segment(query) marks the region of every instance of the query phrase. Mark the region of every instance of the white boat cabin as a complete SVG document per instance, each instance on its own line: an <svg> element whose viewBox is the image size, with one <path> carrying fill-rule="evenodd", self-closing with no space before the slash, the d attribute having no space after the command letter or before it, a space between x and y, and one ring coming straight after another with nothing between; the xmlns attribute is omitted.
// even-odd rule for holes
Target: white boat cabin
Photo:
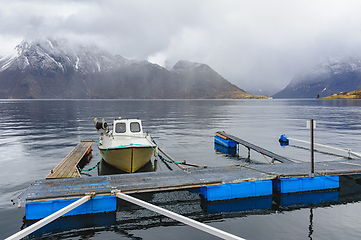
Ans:
<svg viewBox="0 0 361 240"><path fill-rule="evenodd" d="M134 135L143 134L141 120L137 119L124 119L118 118L113 121L113 125L112 134L113 136L128 135Z"/></svg>

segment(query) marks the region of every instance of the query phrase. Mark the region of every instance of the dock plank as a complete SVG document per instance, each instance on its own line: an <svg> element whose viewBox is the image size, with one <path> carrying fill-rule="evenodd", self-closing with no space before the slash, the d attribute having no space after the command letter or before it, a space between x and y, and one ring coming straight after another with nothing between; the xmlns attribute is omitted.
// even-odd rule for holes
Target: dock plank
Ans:
<svg viewBox="0 0 361 240"><path fill-rule="evenodd" d="M82 141L56 166L46 178L46 179L50 179L67 178L81 177L79 170L77 168L78 163L80 162L83 157L87 155L91 151L92 143L93 142L87 141Z"/></svg>

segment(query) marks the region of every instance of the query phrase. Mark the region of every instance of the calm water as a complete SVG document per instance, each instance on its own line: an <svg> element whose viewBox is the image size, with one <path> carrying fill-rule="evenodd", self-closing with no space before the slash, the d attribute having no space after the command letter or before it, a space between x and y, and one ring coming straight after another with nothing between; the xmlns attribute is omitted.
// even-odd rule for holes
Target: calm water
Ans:
<svg viewBox="0 0 361 240"><path fill-rule="evenodd" d="M361 101L356 100L162 100L3 100L0 103L0 162L1 166L0 183L0 240L19 231L23 225L24 207L19 209L9 201L29 186L34 181L42 179L67 155L80 140L97 140L98 135L93 125L93 119L105 117L109 122L117 116L142 119L144 129L151 134L160 147L177 160L186 160L190 163L211 166L226 166L238 164L266 164L267 160L261 155L251 151L251 161L246 160L247 150L240 146L240 157L227 155L214 150L213 136L216 131L222 130L284 156L301 161L310 161L310 151L294 147L280 148L278 141L281 134L286 134L290 137L308 141L311 135L306 127L306 121L312 118L316 120L315 142L361 153ZM359 221L359 213L361 212L359 179L345 179L344 187L339 191L317 195L296 195L300 200L297 205L286 205L285 199L269 198L235 201L225 203L211 204L201 201L196 192L182 191L167 193L144 194L137 196L147 201L247 239L361 239L361 225ZM119 210L115 213L92 216L61 219L33 237L42 237L51 236L55 239L218 239L205 233L127 203L119 202ZM345 161L340 157L318 153L314 156L317 162L336 160ZM94 144L93 158L88 167L92 166L101 158ZM153 159L150 167L157 165L157 171L169 171L163 163L154 164ZM307 145L291 141L291 144L307 148ZM89 175L98 175L96 169ZM176 166L173 171L180 171Z"/></svg>

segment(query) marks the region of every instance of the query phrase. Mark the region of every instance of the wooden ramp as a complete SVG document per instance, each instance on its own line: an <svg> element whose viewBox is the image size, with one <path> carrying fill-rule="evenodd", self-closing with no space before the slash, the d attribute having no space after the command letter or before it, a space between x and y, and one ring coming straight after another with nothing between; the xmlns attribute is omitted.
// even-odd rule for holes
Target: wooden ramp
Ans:
<svg viewBox="0 0 361 240"><path fill-rule="evenodd" d="M80 177L81 177L80 173L77 167L77 166L82 159L87 158L88 162L91 156L92 142L92 141L81 141L60 163L56 166L46 178L47 179L73 178Z"/></svg>
<svg viewBox="0 0 361 240"><path fill-rule="evenodd" d="M286 158L272 152L263 148L253 144L234 136L222 131L218 131L217 133L216 131L216 135L225 139L229 139L234 141L245 146L246 148L251 149L262 154L271 158L278 161L283 162L281 163L287 162L292 163L292 161Z"/></svg>

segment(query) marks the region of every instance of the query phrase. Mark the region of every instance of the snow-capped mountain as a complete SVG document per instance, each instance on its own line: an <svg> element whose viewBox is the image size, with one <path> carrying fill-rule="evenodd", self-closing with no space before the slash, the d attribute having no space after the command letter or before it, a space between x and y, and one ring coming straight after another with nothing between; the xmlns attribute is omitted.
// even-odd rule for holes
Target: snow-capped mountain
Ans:
<svg viewBox="0 0 361 240"><path fill-rule="evenodd" d="M168 98L172 99L193 98L249 98L254 96L246 93L226 80L208 66L204 64L181 61L176 64L174 69L170 71L160 66L144 60L129 60L119 55L113 55L94 46L74 44L65 39L42 39L35 41L22 41L16 48L16 53L10 56L2 57L0 61L0 98L4 99L11 98L21 99L28 98L49 98L53 99L74 98L151 98Z"/></svg>
<svg viewBox="0 0 361 240"><path fill-rule="evenodd" d="M73 69L85 73L92 73L104 71L111 69L115 69L126 62L126 59L118 55L114 56L107 52L99 49L95 46L79 45L73 45L72 47L66 39L58 39L54 40L42 39L35 42L29 42L25 40L15 47L18 53L3 59L7 62L2 62L0 71L3 71L9 68L14 69L19 69L23 71L27 69L46 68L64 72L70 69Z"/></svg>
<svg viewBox="0 0 361 240"><path fill-rule="evenodd" d="M361 58L357 56L342 52L327 57L321 62L315 66L295 76L285 89L284 89L273 96L275 98L312 98L329 96L335 93L351 91L357 90L361 88Z"/></svg>

